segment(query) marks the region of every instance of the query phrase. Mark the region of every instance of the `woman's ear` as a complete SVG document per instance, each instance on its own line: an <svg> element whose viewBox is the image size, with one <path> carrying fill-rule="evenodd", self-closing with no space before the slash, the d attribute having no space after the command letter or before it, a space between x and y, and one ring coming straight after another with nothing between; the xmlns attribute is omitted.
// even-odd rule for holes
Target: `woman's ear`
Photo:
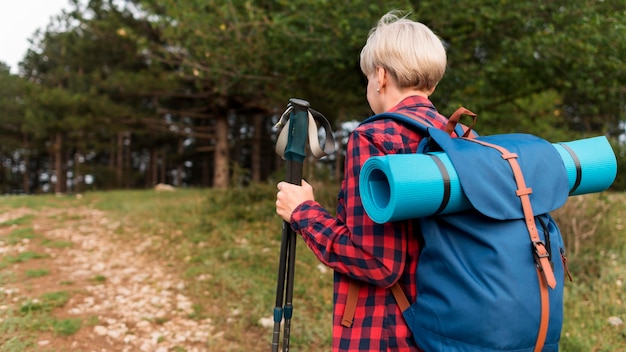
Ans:
<svg viewBox="0 0 626 352"><path fill-rule="evenodd" d="M379 66L377 67L376 68L376 76L378 85L378 89L382 91L386 86L387 84L387 72L385 68Z"/></svg>

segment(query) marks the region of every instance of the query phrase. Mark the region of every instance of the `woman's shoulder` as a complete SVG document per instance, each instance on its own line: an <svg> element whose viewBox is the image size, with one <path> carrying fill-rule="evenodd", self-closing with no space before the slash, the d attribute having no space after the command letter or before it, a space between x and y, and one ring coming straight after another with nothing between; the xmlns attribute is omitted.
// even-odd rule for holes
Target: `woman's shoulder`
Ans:
<svg viewBox="0 0 626 352"><path fill-rule="evenodd" d="M384 152L385 154L390 153L407 152L415 149L422 137L419 132L403 123L391 118L383 118L364 123L360 125L354 130L352 135L353 143L352 147L364 148L368 145Z"/></svg>

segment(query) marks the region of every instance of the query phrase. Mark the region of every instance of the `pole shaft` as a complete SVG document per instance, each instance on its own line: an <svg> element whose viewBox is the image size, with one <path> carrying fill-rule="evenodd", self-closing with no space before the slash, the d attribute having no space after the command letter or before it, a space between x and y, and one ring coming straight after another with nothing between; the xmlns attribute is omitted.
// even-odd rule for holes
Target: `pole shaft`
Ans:
<svg viewBox="0 0 626 352"><path fill-rule="evenodd" d="M281 321L284 315L285 321L283 336L283 352L289 352L289 346L293 306L292 302L293 296L293 287L295 268L296 233L291 228L289 222L283 221L282 235L275 306L274 311L274 328L272 342L272 352L278 352L279 346ZM302 180L303 163L305 158L305 149L308 133L308 102L297 99L290 99L293 109L290 116L288 141L284 152L286 172L286 181L301 186Z"/></svg>

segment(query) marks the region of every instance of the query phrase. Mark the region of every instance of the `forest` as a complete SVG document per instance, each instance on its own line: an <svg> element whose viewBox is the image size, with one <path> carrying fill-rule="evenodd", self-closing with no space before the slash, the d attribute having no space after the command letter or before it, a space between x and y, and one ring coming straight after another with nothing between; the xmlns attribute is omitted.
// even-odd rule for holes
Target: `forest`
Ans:
<svg viewBox="0 0 626 352"><path fill-rule="evenodd" d="M448 52L448 71L430 99L445 116L462 105L478 114L477 130L483 135L510 132L532 133L554 142L606 135L614 147L619 167L615 190L626 189L626 179L620 176L625 161L626 81L626 3L621 0L564 0L544 1L474 0L408 1L356 0L345 2L317 0L68 0L71 9L58 14L32 36L30 46L15 73L0 61L0 194L77 193L93 190L150 188L161 182L180 187L230 187L265 181L282 172L281 160L274 151L276 132L273 127L291 97L303 98L332 122L339 146L354 123L372 114L365 98L365 79L359 68L359 54L370 29L384 13L395 9L429 26L443 40ZM328 177L341 178L341 155L319 162Z"/></svg>

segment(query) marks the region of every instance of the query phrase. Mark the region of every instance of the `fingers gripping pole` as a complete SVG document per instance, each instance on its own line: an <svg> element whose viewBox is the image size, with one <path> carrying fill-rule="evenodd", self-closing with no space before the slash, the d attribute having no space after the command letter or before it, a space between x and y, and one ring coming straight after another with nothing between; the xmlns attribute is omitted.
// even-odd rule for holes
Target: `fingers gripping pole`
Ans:
<svg viewBox="0 0 626 352"><path fill-rule="evenodd" d="M286 161L286 181L293 184L301 185L303 164L306 155L305 148L310 133L310 106L308 102L300 99L291 98L287 109L279 122L278 127L283 126L279 139L276 150ZM296 242L296 235L288 222L283 221L281 246L279 264L276 297L276 302L274 310L274 327L272 343L272 352L278 352L279 348L281 322L284 316L285 322L283 336L283 351L289 351L289 342L293 309L293 290Z"/></svg>

